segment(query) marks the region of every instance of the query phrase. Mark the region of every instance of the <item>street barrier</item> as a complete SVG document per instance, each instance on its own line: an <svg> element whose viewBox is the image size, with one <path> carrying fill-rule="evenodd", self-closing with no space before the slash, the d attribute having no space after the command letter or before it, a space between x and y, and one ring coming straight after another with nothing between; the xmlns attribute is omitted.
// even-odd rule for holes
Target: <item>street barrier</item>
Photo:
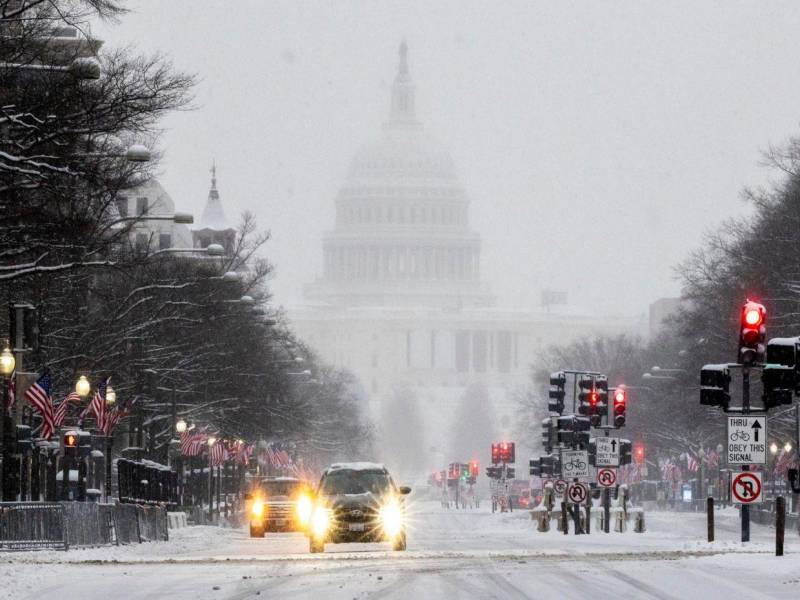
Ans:
<svg viewBox="0 0 800 600"><path fill-rule="evenodd" d="M537 532L548 532L550 529L550 514L545 507L540 505L531 510L531 517L537 521Z"/></svg>
<svg viewBox="0 0 800 600"><path fill-rule="evenodd" d="M167 512L168 523L169 529L176 529L188 527L188 521L186 513L181 511L176 512Z"/></svg>
<svg viewBox="0 0 800 600"><path fill-rule="evenodd" d="M626 529L627 513L619 507L615 507L611 509L611 512L615 521L614 530L620 533L624 533Z"/></svg>
<svg viewBox="0 0 800 600"><path fill-rule="evenodd" d="M59 549L67 550L71 547L79 547L137 543L168 540L168 521L166 509L162 507L127 504L100 504L92 502L67 502L53 503L31 502L16 502L12 503L0 503L0 550Z"/></svg>
<svg viewBox="0 0 800 600"><path fill-rule="evenodd" d="M0 550L21 550L49 548L66 550L68 546L68 539L66 533L66 521L62 505L57 503L23 502L0 503Z"/></svg>

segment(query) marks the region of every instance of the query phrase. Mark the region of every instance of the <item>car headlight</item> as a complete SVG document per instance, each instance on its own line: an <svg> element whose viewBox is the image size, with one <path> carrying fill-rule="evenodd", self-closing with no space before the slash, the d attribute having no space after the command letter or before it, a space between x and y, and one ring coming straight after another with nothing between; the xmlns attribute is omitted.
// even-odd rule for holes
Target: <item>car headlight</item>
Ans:
<svg viewBox="0 0 800 600"><path fill-rule="evenodd" d="M251 512L254 517L259 518L263 516L264 510L264 502L260 499L255 499L252 504L251 508Z"/></svg>
<svg viewBox="0 0 800 600"><path fill-rule="evenodd" d="M296 505L296 512L298 520L301 526L306 526L311 519L313 511L313 504L310 496L306 494L302 494L298 499Z"/></svg>
<svg viewBox="0 0 800 600"><path fill-rule="evenodd" d="M327 532L330 525L330 514L328 509L323 506L317 506L314 510L311 520L312 532L316 538L323 538Z"/></svg>
<svg viewBox="0 0 800 600"><path fill-rule="evenodd" d="M403 514L401 506L397 501L393 499L381 507L379 514L384 532L392 539L401 533L403 525Z"/></svg>

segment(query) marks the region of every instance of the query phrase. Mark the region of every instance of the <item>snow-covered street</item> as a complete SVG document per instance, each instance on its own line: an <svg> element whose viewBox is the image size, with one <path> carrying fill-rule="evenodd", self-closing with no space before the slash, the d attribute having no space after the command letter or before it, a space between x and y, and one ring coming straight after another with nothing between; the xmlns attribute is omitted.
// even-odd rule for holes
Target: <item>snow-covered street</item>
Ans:
<svg viewBox="0 0 800 600"><path fill-rule="evenodd" d="M137 599L354 598L583 598L600 593L623 598L796 598L800 592L800 539L795 532L787 532L787 556L775 558L771 528L753 526L753 542L743 545L738 542L738 514L731 509L718 513L717 543L705 543L705 516L697 513L649 513L646 533L597 533L581 536L537 532L527 512L499 515L487 511L446 511L433 502L417 503L407 553L393 553L385 545L328 545L324 555L309 555L306 538L300 534L272 534L263 539L250 539L243 530L196 527L174 531L171 542L59 552L28 552L5 555L0 572L0 597L18 599L49 597L94 599L123 598Z"/></svg>

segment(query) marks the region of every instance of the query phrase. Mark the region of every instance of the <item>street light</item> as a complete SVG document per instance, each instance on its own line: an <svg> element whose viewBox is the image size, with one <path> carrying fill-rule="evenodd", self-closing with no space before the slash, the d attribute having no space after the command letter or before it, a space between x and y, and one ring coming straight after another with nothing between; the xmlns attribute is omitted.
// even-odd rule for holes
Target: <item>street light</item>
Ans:
<svg viewBox="0 0 800 600"><path fill-rule="evenodd" d="M792 450L792 445L791 443L787 441L784 445L784 450L787 454L788 453Z"/></svg>
<svg viewBox="0 0 800 600"><path fill-rule="evenodd" d="M184 419L180 418L176 423L175 428L177 433L181 434L187 431L187 423Z"/></svg>
<svg viewBox="0 0 800 600"><path fill-rule="evenodd" d="M209 472L208 481L208 485L209 521L213 523L213 471L212 454L211 449L218 440L213 436L211 436L206 440L209 448L208 457L208 468Z"/></svg>
<svg viewBox="0 0 800 600"><path fill-rule="evenodd" d="M116 393L112 387L108 386L106 390L105 401L107 406L111 406L115 404L116 400Z"/></svg>
<svg viewBox="0 0 800 600"><path fill-rule="evenodd" d="M4 387L2 404L0 412L0 501L6 500L5 487L5 478L4 467L7 463L5 452L5 415L6 407L9 403L9 397L10 379L15 367L15 358L7 344L0 356L0 371L6 381Z"/></svg>
<svg viewBox="0 0 800 600"><path fill-rule="evenodd" d="M15 366L15 358L9 347L5 346L0 357L0 372L3 376L8 377L13 373Z"/></svg>
<svg viewBox="0 0 800 600"><path fill-rule="evenodd" d="M772 442L769 447L771 454L775 455L778 451L778 445L774 442Z"/></svg>
<svg viewBox="0 0 800 600"><path fill-rule="evenodd" d="M75 388L76 393L82 398L84 398L90 393L91 387L89 382L85 375L81 375L76 383Z"/></svg>

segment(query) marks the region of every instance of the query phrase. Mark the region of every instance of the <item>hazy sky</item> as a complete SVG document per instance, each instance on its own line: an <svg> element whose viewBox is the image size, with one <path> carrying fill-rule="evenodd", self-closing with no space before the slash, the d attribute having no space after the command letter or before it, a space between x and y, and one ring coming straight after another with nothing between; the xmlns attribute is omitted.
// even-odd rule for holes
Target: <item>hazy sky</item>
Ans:
<svg viewBox="0 0 800 600"><path fill-rule="evenodd" d="M176 67L198 73L197 110L167 117L161 180L180 208L200 213L208 190L210 161L216 157L220 192L230 217L249 208L274 235L267 252L277 267L273 288L278 302L289 306L302 301L302 285L314 279L321 269L321 233L333 227L334 197L356 148L377 134L387 113L400 39L408 40L411 74L417 85L417 111L428 130L451 151L471 203L471 224L483 236L483 271L504 305L535 307L541 288L568 290L571 302L603 311L644 312L651 301L680 291L672 269L723 218L746 211L739 194L743 186L764 184L770 174L759 165L761 151L797 132L800 102L800 5L796 2L644 2L465 2L402 1L322 2L238 0L139 0L128 4L134 10L117 25L94 27L108 45L134 45L143 51L169 54Z"/></svg>

